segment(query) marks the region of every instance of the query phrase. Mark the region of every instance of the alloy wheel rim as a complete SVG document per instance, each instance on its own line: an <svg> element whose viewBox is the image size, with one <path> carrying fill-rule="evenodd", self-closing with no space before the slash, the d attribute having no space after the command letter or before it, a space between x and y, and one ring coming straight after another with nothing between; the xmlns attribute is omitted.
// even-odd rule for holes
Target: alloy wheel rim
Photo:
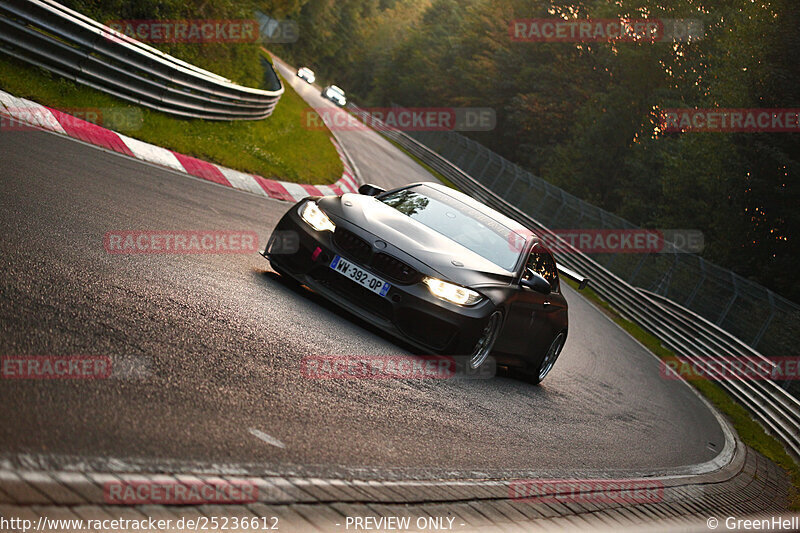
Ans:
<svg viewBox="0 0 800 533"><path fill-rule="evenodd" d="M542 362L539 373L539 381L543 380L551 370L554 364L557 359L564 344L564 334L560 332L549 348Z"/></svg>
<svg viewBox="0 0 800 533"><path fill-rule="evenodd" d="M482 365L488 357L496 339L499 329L499 324L501 315L499 311L495 311L487 322L481 335L477 342L472 356L470 360L470 367L475 370Z"/></svg>

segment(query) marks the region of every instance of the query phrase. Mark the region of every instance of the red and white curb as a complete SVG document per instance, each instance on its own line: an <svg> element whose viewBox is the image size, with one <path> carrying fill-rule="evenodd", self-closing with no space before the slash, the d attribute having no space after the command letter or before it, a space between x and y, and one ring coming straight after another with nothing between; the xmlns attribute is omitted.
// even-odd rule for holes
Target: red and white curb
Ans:
<svg viewBox="0 0 800 533"><path fill-rule="evenodd" d="M225 186L283 201L295 202L309 196L340 195L347 192L357 192L358 182L344 150L332 137L331 140L344 166L343 176L332 185L314 185L293 183L269 179L224 167L132 138L26 99L19 98L0 90L0 113L15 121L81 140L88 143L147 162L165 167Z"/></svg>

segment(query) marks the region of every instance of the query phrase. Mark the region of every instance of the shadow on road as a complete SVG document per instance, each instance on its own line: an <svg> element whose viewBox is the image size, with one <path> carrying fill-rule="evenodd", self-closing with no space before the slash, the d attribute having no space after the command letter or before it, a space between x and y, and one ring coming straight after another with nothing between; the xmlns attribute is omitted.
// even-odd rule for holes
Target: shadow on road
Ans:
<svg viewBox="0 0 800 533"><path fill-rule="evenodd" d="M355 325L411 354L418 356L424 356L429 354L387 333L357 316L331 302L288 276L284 276L272 270L262 270L254 269L252 273L255 281L264 286L268 286L273 289L280 287L283 297L300 297L328 311L349 321ZM496 373L494 378L505 378L521 386L529 387L532 393L541 393L544 389L540 386L534 386L522 381L510 370L506 367L499 366L493 369ZM459 367L459 371L464 371L462 363ZM476 381L487 381L485 380L472 380Z"/></svg>

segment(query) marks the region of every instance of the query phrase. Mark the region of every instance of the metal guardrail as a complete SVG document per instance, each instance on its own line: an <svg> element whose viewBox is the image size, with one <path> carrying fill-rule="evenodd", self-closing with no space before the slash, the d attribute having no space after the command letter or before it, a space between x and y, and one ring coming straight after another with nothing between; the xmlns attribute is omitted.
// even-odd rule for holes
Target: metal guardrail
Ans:
<svg viewBox="0 0 800 533"><path fill-rule="evenodd" d="M275 90L263 90L240 86L227 79L163 53L51 0L1 0L0 5L0 52L130 102L181 117L220 120L256 120L269 117L284 91L279 81Z"/></svg>
<svg viewBox="0 0 800 533"><path fill-rule="evenodd" d="M557 262L590 278L592 288L626 318L640 325L657 337L680 357L706 372L711 376L721 378L715 381L734 398L745 407L796 456L800 458L800 402L775 382L768 380L733 379L720 373L719 364L730 358L770 365L774 363L724 330L702 317L663 297L632 286L562 239L536 220L512 205L442 156L406 134L379 123L377 129L388 138L397 143L475 198L525 225L534 232L559 242L559 248L568 251L557 254ZM351 103L347 108L363 120L365 112Z"/></svg>

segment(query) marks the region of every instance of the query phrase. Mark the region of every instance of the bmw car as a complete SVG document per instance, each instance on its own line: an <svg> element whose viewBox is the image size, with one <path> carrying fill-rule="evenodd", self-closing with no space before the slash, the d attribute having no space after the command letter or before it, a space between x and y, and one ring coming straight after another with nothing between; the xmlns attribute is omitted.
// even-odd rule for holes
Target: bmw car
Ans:
<svg viewBox="0 0 800 533"><path fill-rule="evenodd" d="M470 369L479 369L491 355L495 364L509 368L531 383L539 383L549 373L561 352L568 335L568 310L561 286L558 267L542 240L522 225L466 195L440 184L419 183L388 191L372 185L362 185L358 194L307 198L294 205L280 220L262 253L277 273L295 280L374 325L426 353L466 356ZM587 281L573 272L569 275L584 285Z"/></svg>
<svg viewBox="0 0 800 533"><path fill-rule="evenodd" d="M321 95L325 98L333 102L339 106L344 107L347 102L344 91L336 85L330 85L321 90Z"/></svg>

